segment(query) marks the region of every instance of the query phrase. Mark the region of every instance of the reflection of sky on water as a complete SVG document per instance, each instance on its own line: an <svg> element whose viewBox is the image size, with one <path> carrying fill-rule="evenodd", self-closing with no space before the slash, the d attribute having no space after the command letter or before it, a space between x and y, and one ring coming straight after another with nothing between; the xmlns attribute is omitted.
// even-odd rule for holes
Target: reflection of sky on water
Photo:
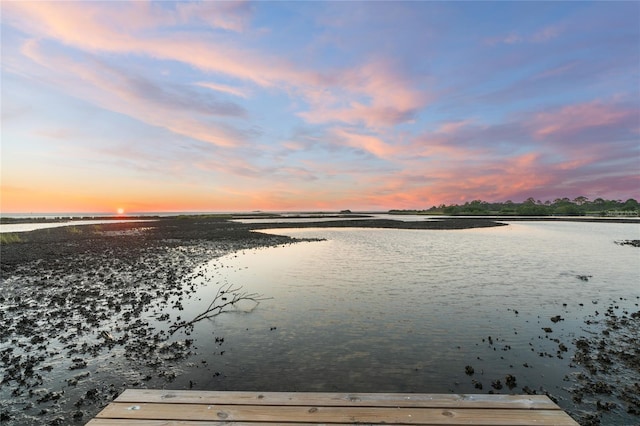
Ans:
<svg viewBox="0 0 640 426"><path fill-rule="evenodd" d="M563 377L571 371L568 358L540 357L539 352L557 353L556 337L569 346L574 337L583 333L584 318L593 312L592 300L604 305L621 297L637 303L638 250L613 244L615 240L638 238L640 226L633 224L614 224L517 222L508 227L450 231L366 229L280 229L271 232L299 237L320 237L328 240L254 250L213 260L207 272L210 282L242 285L246 290L270 297L249 314L232 312L198 324L195 331L201 351L208 355L209 363L224 374L219 377L199 377L202 388L281 390L455 392L477 392L464 372L464 365L473 365L479 373L472 377L484 383L486 393L492 380L510 373L517 377L520 386L543 387L567 399ZM197 307L187 304L182 316L198 313ZM560 314L565 320L553 325L548 318ZM225 337L224 345L215 345L212 335ZM541 330L548 325L555 330L550 337ZM592 275L587 283L576 275Z"/></svg>
<svg viewBox="0 0 640 426"><path fill-rule="evenodd" d="M410 215L384 214L376 213L374 214L365 214L366 217L350 216L338 217L324 216L309 217L299 216L289 217L285 215L277 217L250 219L235 219L232 221L249 224L280 223L299 223L318 222L335 221L352 220L375 219L387 219L401 221L428 221L441 220L449 216Z"/></svg>
<svg viewBox="0 0 640 426"><path fill-rule="evenodd" d="M41 229L78 225L77 226L83 225L116 223L149 221L150 220L138 219L124 219L122 220L77 220L65 222L37 223L4 224L0 225L0 233L11 232L26 232Z"/></svg>

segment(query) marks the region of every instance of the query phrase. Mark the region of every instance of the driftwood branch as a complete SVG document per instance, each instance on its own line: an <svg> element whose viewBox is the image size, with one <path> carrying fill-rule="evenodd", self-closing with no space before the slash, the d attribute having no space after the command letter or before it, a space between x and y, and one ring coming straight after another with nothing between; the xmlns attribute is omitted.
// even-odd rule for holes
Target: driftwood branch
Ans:
<svg viewBox="0 0 640 426"><path fill-rule="evenodd" d="M231 283L220 287L213 299L205 311L199 314L191 320L187 321L180 321L171 325L169 331L171 335L183 328L192 328L195 323L205 319L208 319L229 311L229 308L235 306L238 302L245 301L251 301L258 305L260 301L269 299L262 296L261 294L244 291L241 286L235 286Z"/></svg>

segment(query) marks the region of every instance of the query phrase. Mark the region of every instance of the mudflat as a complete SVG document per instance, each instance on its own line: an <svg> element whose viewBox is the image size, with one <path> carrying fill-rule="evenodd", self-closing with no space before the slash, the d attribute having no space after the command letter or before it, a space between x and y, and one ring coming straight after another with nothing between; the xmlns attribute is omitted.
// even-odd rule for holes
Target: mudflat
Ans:
<svg viewBox="0 0 640 426"><path fill-rule="evenodd" d="M181 310L180 299L195 289L184 280L199 265L212 259L240 250L294 243L301 240L253 231L266 228L299 227L368 227L418 229L457 229L500 225L493 221L484 219L413 222L386 220L337 220L329 222L300 222L269 224L244 224L217 217L193 216L168 218L149 221L56 227L15 234L3 240L1 248L0 321L0 364L3 375L0 384L0 420L9 424L83 424L124 389L172 379L172 362L188 357L192 350L193 339L173 339L168 332L149 319L153 313L170 308Z"/></svg>
<svg viewBox="0 0 640 426"><path fill-rule="evenodd" d="M462 218L409 222L382 219L346 218L316 222L240 223L213 216L160 218L152 221L69 226L19 233L3 241L0 254L0 372L0 422L18 425L41 424L60 425L85 423L126 388L163 388L190 368L197 369L197 344L186 331L172 335L167 311L180 312L186 320L200 312L184 312L181 301L195 292L194 271L211 260L241 250L295 243L302 240L258 232L265 228L341 227L419 229L461 229L505 225L487 218ZM639 384L634 381L615 387L609 379L620 375L621 368L634 374L640 371L639 311L615 315L617 306L611 305L602 316L597 312L585 321L585 327L597 327L591 338L582 338L574 342L573 360L585 367L585 373L578 376L571 392L575 402L596 398L598 403L596 413L581 413L581 424L599 424L599 414L622 405L631 417L640 415ZM559 341L558 357L573 343ZM615 243L637 247L637 239ZM536 393L535 389L523 386L524 393ZM473 366L467 366L467 375L473 374ZM550 320L554 323L563 319L558 315ZM516 377L505 378L507 385ZM543 358L554 354L540 354Z"/></svg>

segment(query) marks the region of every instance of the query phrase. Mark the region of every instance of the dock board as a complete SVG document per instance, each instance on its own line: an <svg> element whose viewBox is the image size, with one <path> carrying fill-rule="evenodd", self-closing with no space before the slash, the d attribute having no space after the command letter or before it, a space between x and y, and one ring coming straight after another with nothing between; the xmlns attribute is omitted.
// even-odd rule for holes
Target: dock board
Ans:
<svg viewBox="0 0 640 426"><path fill-rule="evenodd" d="M362 424L389 425L549 425L575 426L579 425L546 396L542 395L433 394L379 393L231 392L127 389L86 425L89 426L159 426L163 425L198 426L241 425L253 426L281 424L290 425L310 425L317 424L340 425Z"/></svg>

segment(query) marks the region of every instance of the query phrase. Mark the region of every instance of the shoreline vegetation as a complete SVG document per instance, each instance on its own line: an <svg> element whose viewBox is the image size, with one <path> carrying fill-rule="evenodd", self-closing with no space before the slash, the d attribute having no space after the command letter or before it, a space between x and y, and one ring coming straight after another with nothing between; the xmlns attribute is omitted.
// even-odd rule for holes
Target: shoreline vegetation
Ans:
<svg viewBox="0 0 640 426"><path fill-rule="evenodd" d="M174 309L181 310L181 300L196 291L191 279L195 269L215 258L248 249L279 246L310 240L260 233L262 229L286 228L355 227L413 229L464 229L507 225L488 218L477 217L407 222L397 220L356 218L344 211L332 221L261 223L230 222L228 215L160 217L147 221L74 225L9 234L0 246L0 322L4 325L0 330L0 421L7 424L84 424L124 389L180 386L181 375L187 374L177 365L187 365L198 352L193 339L184 333L170 334L172 322L159 313ZM630 347L640 347L638 336L638 314L607 318L612 321L604 331L613 335L625 331ZM581 376L578 391L581 399L602 401L598 386L606 379L596 365L597 372ZM578 342L576 354L582 361L617 355L597 345L595 341ZM631 389L624 388L624 394L611 405L640 413L640 401ZM599 408L592 413L594 425L603 411ZM185 319L198 314L184 312ZM574 347L568 340L566 344L570 351ZM636 362L630 368L639 369Z"/></svg>
<svg viewBox="0 0 640 426"><path fill-rule="evenodd" d="M572 200L565 198L543 201L531 197L523 202L517 203L510 200L503 202L488 202L480 200L476 200L459 205L455 204L447 205L443 204L423 210L390 210L389 213L394 214L454 215L503 216L585 216L608 217L640 217L640 206L637 200L631 198L625 201L619 200L607 200L600 198L591 201L586 197L577 197Z"/></svg>
<svg viewBox="0 0 640 426"><path fill-rule="evenodd" d="M310 212L284 213L256 211L245 213L219 213L155 214L118 215L108 214L67 214L38 216L34 215L0 215L0 224L45 223L96 220L133 220L184 219L196 217L208 219L268 219L284 218L293 220L297 219L324 218L367 218L374 214L443 216L471 216L508 217L512 219L535 216L550 217L556 216L567 217L589 216L594 217L640 217L640 203L632 198L625 201L599 198L591 201L586 197L566 198L543 201L530 198L520 203L509 200L502 202L490 202L475 200L461 205L457 204L433 206L428 209L392 209L387 211L367 212L353 212L349 209L338 212Z"/></svg>

